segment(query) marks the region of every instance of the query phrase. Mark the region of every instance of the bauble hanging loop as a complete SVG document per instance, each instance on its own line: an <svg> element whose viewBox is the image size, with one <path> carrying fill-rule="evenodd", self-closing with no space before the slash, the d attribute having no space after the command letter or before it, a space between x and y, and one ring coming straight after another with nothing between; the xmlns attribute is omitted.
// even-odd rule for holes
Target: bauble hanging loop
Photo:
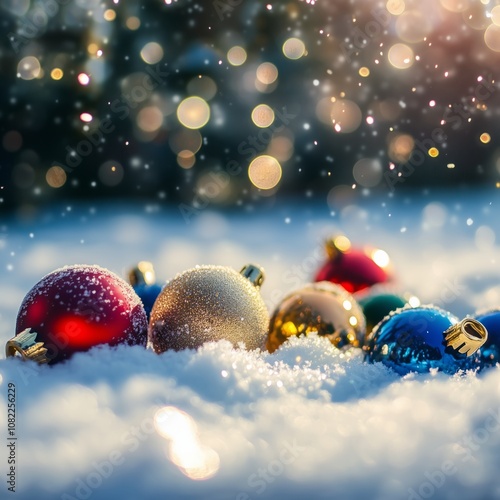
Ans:
<svg viewBox="0 0 500 500"><path fill-rule="evenodd" d="M155 283L155 274L154 267L152 263L148 261L140 261L137 265L130 269L128 273L128 280L130 284L134 287L141 285L151 285Z"/></svg>
<svg viewBox="0 0 500 500"><path fill-rule="evenodd" d="M6 357L13 357L19 354L23 359L35 361L39 364L47 364L50 360L47 354L48 349L44 347L44 342L37 342L37 338L38 334L35 332L31 332L31 328L27 328L6 343Z"/></svg>
<svg viewBox="0 0 500 500"><path fill-rule="evenodd" d="M488 337L488 333L484 325L472 318L465 318L457 324L452 326L444 332L446 344L447 346L452 348L458 352L464 354L468 357L472 356L478 349L484 345Z"/></svg>

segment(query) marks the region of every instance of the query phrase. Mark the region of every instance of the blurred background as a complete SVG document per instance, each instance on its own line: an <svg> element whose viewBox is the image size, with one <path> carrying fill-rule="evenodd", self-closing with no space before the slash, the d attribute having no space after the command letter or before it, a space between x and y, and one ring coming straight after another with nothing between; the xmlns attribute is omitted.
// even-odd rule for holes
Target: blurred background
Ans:
<svg viewBox="0 0 500 500"><path fill-rule="evenodd" d="M279 198L324 200L331 209L375 194L392 196L395 190L483 185L500 187L499 111L500 95L497 75L500 59L500 3L493 0L284 1L224 0L197 2L186 0L108 0L2 0L0 13L3 35L0 40L0 209L28 213L52 201L120 198L145 200L150 207L176 203L185 219L207 206L251 209L258 205L270 206Z"/></svg>

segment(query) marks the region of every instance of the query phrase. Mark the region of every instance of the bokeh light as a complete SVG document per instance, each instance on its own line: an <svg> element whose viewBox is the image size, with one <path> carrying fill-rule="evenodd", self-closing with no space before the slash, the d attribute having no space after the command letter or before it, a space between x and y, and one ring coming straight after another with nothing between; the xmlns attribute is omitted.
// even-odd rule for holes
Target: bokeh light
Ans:
<svg viewBox="0 0 500 500"><path fill-rule="evenodd" d="M491 137L489 133L482 133L480 136L480 140L483 144L487 144L491 141Z"/></svg>
<svg viewBox="0 0 500 500"><path fill-rule="evenodd" d="M103 16L106 21L114 21L116 18L116 11L112 9L108 9L104 12Z"/></svg>
<svg viewBox="0 0 500 500"><path fill-rule="evenodd" d="M334 241L334 245L339 251L343 252L347 252L351 247L351 243L349 239L345 236L344 235L340 235L335 237Z"/></svg>
<svg viewBox="0 0 500 500"><path fill-rule="evenodd" d="M389 61L391 65L398 69L406 69L412 66L414 62L414 54L412 49L408 45L400 43L396 43L389 49L388 56Z"/></svg>
<svg viewBox="0 0 500 500"><path fill-rule="evenodd" d="M274 157L267 155L262 155L255 158L250 164L248 168L248 175L253 185L259 189L268 190L276 187L281 179L282 173L282 168L279 162Z"/></svg>
<svg viewBox="0 0 500 500"><path fill-rule="evenodd" d="M88 74L84 73L79 73L77 77L77 79L80 84L84 86L88 85L90 82L90 77Z"/></svg>
<svg viewBox="0 0 500 500"><path fill-rule="evenodd" d="M374 187L380 183L383 174L381 162L377 159L368 158L364 158L355 163L353 170L353 176L356 182L360 185L367 188Z"/></svg>
<svg viewBox="0 0 500 500"><path fill-rule="evenodd" d="M324 97L319 100L316 105L315 112L316 110L316 117L323 123L327 125L331 125L332 123L331 111L332 105L335 100L335 98L328 97Z"/></svg>
<svg viewBox="0 0 500 500"><path fill-rule="evenodd" d="M303 41L297 38L288 38L284 43L282 49L284 54L288 59L295 60L299 59L304 56L306 50L305 45Z"/></svg>
<svg viewBox="0 0 500 500"><path fill-rule="evenodd" d="M190 151L194 154L198 152L202 145L202 136L198 130L184 129L179 130L179 131L172 133L169 139L169 144L171 149L174 153L178 155L181 151L186 150Z"/></svg>
<svg viewBox="0 0 500 500"><path fill-rule="evenodd" d="M59 166L51 166L46 173L46 181L49 186L53 188L60 188L66 183L67 179L67 175L63 168Z"/></svg>
<svg viewBox="0 0 500 500"><path fill-rule="evenodd" d="M193 152L189 150L183 150L178 153L177 158L177 162L179 166L185 169L189 169L193 167L196 161L196 158Z"/></svg>
<svg viewBox="0 0 500 500"><path fill-rule="evenodd" d="M163 114L161 110L156 106L147 106L140 110L137 116L137 125L142 131L151 133L157 131L162 126L163 122Z"/></svg>
<svg viewBox="0 0 500 500"><path fill-rule="evenodd" d="M257 80L261 83L265 85L270 85L276 81L278 77L278 71L277 67L273 64L269 62L264 62L258 66L256 73Z"/></svg>
<svg viewBox="0 0 500 500"><path fill-rule="evenodd" d="M258 127L265 128L270 126L273 122L275 118L274 111L268 105L264 104L258 104L253 110L251 114L251 118L254 124Z"/></svg>
<svg viewBox="0 0 500 500"><path fill-rule="evenodd" d="M129 30L134 31L138 29L140 27L141 23L139 18L135 16L130 16L132 17L128 17L126 21L126 26Z"/></svg>
<svg viewBox="0 0 500 500"><path fill-rule="evenodd" d="M243 47L239 46L233 46L227 53L227 58L229 63L233 66L240 66L244 64L247 58L247 53Z"/></svg>
<svg viewBox="0 0 500 500"><path fill-rule="evenodd" d="M446 9L451 12L456 12L456 13L465 11L466 10L470 7L470 1L468 0L440 0L441 5Z"/></svg>
<svg viewBox="0 0 500 500"><path fill-rule="evenodd" d="M479 2L474 2L467 10L462 12L462 17L465 23L473 29L476 30L485 30L490 23L490 21L487 15L485 7Z"/></svg>
<svg viewBox="0 0 500 500"><path fill-rule="evenodd" d="M370 256L373 261L380 267L383 268L387 268L390 264L390 258L388 254L384 250L380 249L373 249Z"/></svg>
<svg viewBox="0 0 500 500"><path fill-rule="evenodd" d="M353 101L346 99L342 99L340 100L335 100L331 106L330 114L330 118L336 132L345 133L350 133L355 131L360 126L362 119L362 114L358 105Z"/></svg>
<svg viewBox="0 0 500 500"><path fill-rule="evenodd" d="M192 96L183 100L179 105L177 109L177 115L179 122L183 124L186 127L192 129L197 129L201 128L207 124L210 118L210 110L209 106L205 100L198 96Z"/></svg>
<svg viewBox="0 0 500 500"><path fill-rule="evenodd" d="M272 139L266 152L269 156L276 158L280 162L284 162L288 160L292 157L294 151L294 147L293 142L289 137L283 135L279 135L272 138Z"/></svg>
<svg viewBox="0 0 500 500"><path fill-rule="evenodd" d="M406 163L410 158L415 145L415 142L412 136L408 134L395 134L390 137L388 150L388 154L391 160L397 163Z"/></svg>
<svg viewBox="0 0 500 500"><path fill-rule="evenodd" d="M405 4L404 0L388 0L386 4L386 10L393 15L397 16L401 14L405 11Z"/></svg>
<svg viewBox="0 0 500 500"><path fill-rule="evenodd" d="M247 4L233 11L225 26L211 23L202 34L195 10L174 0L165 7L165 0L140 8L115 0L82 10L85 1L81 0L37 19L37 35L24 39L18 47L9 27L8 40L14 49L5 61L5 73L19 77L7 84L3 106L6 123L0 136L8 161L4 169L6 186L14 170L37 173L35 182L19 197L4 190L5 206L43 203L47 168L65 163L66 144L82 158L77 175L69 174L63 190L49 195L54 199L74 192L76 196L106 196L106 190L90 189L99 183L95 172L105 160L115 159L134 171L119 188L125 196L140 196L146 191L166 203L190 197L201 176L234 160L245 168L230 179L228 202L244 206L264 195L248 189L247 166L256 155L267 155L288 168L285 188L308 198L325 195L341 182L344 186L335 191L336 199L351 197L351 204L377 185L383 190L379 167L392 175L405 170L404 162L423 159L417 175L402 178L397 187L474 180L494 183L498 181L495 124L498 100L495 58L500 51L500 6L496 0L441 0L425 2L410 0L380 0L376 16L363 0L352 2L317 2L314 9L303 4L264 4L258 14ZM7 0L6 15L30 17L41 9L37 2ZM60 43L52 35L59 22L73 44ZM67 142L44 140L43 133L69 134ZM257 146L246 140L249 153L245 156L237 150L246 138L257 137ZM239 20L255 23L252 31L237 29ZM173 34L175 45L167 43L165 33ZM298 116L289 122L280 120L289 113ZM442 128L442 141L432 136ZM465 136L476 149L467 148ZM167 163L173 166L171 173L163 166ZM149 182L139 180L143 173Z"/></svg>
<svg viewBox="0 0 500 500"><path fill-rule="evenodd" d="M491 22L496 25L499 26L500 26L500 5L496 5L498 6L493 7L490 14Z"/></svg>
<svg viewBox="0 0 500 500"><path fill-rule="evenodd" d="M491 24L486 30L484 34L484 41L488 48L496 52L500 52L500 26L495 24Z"/></svg>
<svg viewBox="0 0 500 500"><path fill-rule="evenodd" d="M53 68L50 75L52 79L57 81L58 80L62 79L63 75L63 71L59 68Z"/></svg>
<svg viewBox="0 0 500 500"><path fill-rule="evenodd" d="M180 471L192 480L206 480L213 476L218 472L220 464L219 456L215 450L201 443L198 434L197 426L194 420L190 415L175 407L171 406L165 406L157 411L154 418L154 423L156 431L159 435L169 441L168 456L171 461L178 467Z"/></svg>
<svg viewBox="0 0 500 500"><path fill-rule="evenodd" d="M110 160L105 162L99 167L98 174L99 180L105 185L110 187L114 187L118 185L122 182L124 175L124 171L123 167L119 162Z"/></svg>
<svg viewBox="0 0 500 500"><path fill-rule="evenodd" d="M164 54L163 49L161 45L155 42L149 42L140 50L140 55L144 62L148 64L155 64L159 62L163 58Z"/></svg>
<svg viewBox="0 0 500 500"><path fill-rule="evenodd" d="M370 71L369 68L365 67L361 67L358 72L360 76L365 78L369 76L370 75Z"/></svg>
<svg viewBox="0 0 500 500"><path fill-rule="evenodd" d="M17 68L17 74L21 79L26 80L31 80L39 77L41 73L41 66L39 61L36 57L32 56L26 56L19 61Z"/></svg>

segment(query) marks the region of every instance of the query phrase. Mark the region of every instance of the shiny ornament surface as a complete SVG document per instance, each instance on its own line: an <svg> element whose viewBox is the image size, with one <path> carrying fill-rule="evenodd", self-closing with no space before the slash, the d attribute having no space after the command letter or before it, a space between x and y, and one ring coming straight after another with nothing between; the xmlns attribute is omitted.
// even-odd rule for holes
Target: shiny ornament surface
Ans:
<svg viewBox="0 0 500 500"><path fill-rule="evenodd" d="M403 307L408 303L406 299L403 296L390 293L377 293L373 294L368 294L361 298L357 298L358 303L362 309L366 322L366 334L367 336L381 320L391 312Z"/></svg>
<svg viewBox="0 0 500 500"><path fill-rule="evenodd" d="M147 285L147 284L135 286L134 289L135 293L138 295L142 302L148 319L149 320L152 309L157 298L161 292L163 287L156 283L155 284Z"/></svg>
<svg viewBox="0 0 500 500"><path fill-rule="evenodd" d="M345 288L348 292L353 293L367 288L379 283L385 283L391 281L393 277L389 256L384 250L368 247L361 249L353 248L349 240L343 236L338 236L327 240L325 245L328 256L327 262L320 268L315 277L315 282L328 281L339 284Z"/></svg>
<svg viewBox="0 0 500 500"><path fill-rule="evenodd" d="M493 309L478 313L473 317L481 322L486 328L488 332L488 337L485 343L481 348L481 363L483 368L495 366L496 364L500 362L500 309Z"/></svg>
<svg viewBox="0 0 500 500"><path fill-rule="evenodd" d="M358 347L362 344L365 333L365 320L361 309L352 295L340 286L329 282L321 282L308 285L289 294L280 304L273 313L270 323L266 347L269 352L274 352L288 337L315 334L326 337L337 347L353 346Z"/></svg>
<svg viewBox="0 0 500 500"><path fill-rule="evenodd" d="M263 275L256 266L246 266L240 274L232 268L221 266L199 266L183 272L167 283L158 297L152 309L149 328L149 343L158 354L170 349L178 350L197 348L209 341L228 340L235 346L242 341L248 350L262 347L267 330L269 318L266 306L260 294L258 285L262 283Z"/></svg>
<svg viewBox="0 0 500 500"><path fill-rule="evenodd" d="M16 335L29 329L36 337L32 340L41 343L46 351L47 361L51 364L67 359L75 352L85 351L96 345L103 344L116 345L120 344L137 345L146 345L147 335L147 319L142 303L129 284L110 271L97 266L83 265L63 267L54 271L46 276L32 288L23 301L18 314L16 326Z"/></svg>
<svg viewBox="0 0 500 500"><path fill-rule="evenodd" d="M154 304L163 287L163 286L156 282L156 278L154 268L152 263L148 261L140 261L136 266L129 270L128 275L128 280L141 300L149 320L151 311Z"/></svg>
<svg viewBox="0 0 500 500"><path fill-rule="evenodd" d="M406 306L393 312L379 323L367 337L364 349L367 355L367 359L372 362L381 362L402 375L411 372L425 373L435 368L446 373L453 374L460 370L479 368L479 351L469 357L446 345L445 338L447 330L459 323L458 318L451 313L434 306L422 306L416 307Z"/></svg>

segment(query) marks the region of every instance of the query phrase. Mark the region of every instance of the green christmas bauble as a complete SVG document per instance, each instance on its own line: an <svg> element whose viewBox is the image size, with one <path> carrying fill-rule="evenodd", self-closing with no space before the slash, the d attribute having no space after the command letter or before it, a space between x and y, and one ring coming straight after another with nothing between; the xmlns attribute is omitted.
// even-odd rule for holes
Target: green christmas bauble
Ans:
<svg viewBox="0 0 500 500"><path fill-rule="evenodd" d="M403 307L408 303L408 299L401 295L390 293L377 293L373 294L368 294L361 298L357 298L358 302L362 309L366 320L366 334L368 335L379 322L391 312Z"/></svg>

